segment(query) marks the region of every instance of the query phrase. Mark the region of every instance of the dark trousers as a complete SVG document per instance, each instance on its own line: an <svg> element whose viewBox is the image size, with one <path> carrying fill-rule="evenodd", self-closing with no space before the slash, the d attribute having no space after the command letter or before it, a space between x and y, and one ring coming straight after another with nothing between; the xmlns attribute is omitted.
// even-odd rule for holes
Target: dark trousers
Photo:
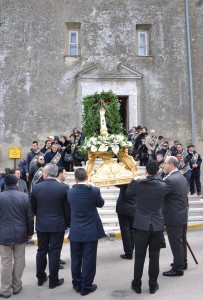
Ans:
<svg viewBox="0 0 203 300"><path fill-rule="evenodd" d="M47 253L49 257L49 283L53 284L59 280L58 276L59 266L60 255L63 243L64 235L64 231L60 232L43 232L37 231L38 243L38 247L36 259L36 264L37 272L36 277L40 280L45 278L46 274L45 270L47 265Z"/></svg>
<svg viewBox="0 0 203 300"><path fill-rule="evenodd" d="M196 186L197 193L200 193L201 191L201 187L200 174L198 174L194 176L193 172L190 178L190 192L193 193L195 192L195 184Z"/></svg>
<svg viewBox="0 0 203 300"><path fill-rule="evenodd" d="M184 236L186 241L186 225L174 226L166 225L167 234L168 236L169 242L173 256L173 260L174 264L173 269L176 271L183 271L184 261L187 261L187 255L186 242L184 242Z"/></svg>
<svg viewBox="0 0 203 300"><path fill-rule="evenodd" d="M120 214L118 214L118 218L121 232L122 237L123 247L125 254L130 256L133 254L135 239L135 230L132 228L134 220L134 217L129 216Z"/></svg>
<svg viewBox="0 0 203 300"><path fill-rule="evenodd" d="M71 261L72 283L75 288L76 287L81 288L81 291L87 291L91 289L94 279L96 272L96 264L97 250L98 240L90 242L75 242L71 241L70 243L71 255Z"/></svg>
<svg viewBox="0 0 203 300"><path fill-rule="evenodd" d="M135 254L134 277L133 284L134 286L138 286L140 287L142 283L141 279L142 277L145 259L146 255L147 248L149 245L149 266L148 270L149 278L149 286L153 288L157 285L157 280L159 273L159 262L160 246L163 234L163 231L153 231L151 226L149 231L145 231L136 229L135 234Z"/></svg>

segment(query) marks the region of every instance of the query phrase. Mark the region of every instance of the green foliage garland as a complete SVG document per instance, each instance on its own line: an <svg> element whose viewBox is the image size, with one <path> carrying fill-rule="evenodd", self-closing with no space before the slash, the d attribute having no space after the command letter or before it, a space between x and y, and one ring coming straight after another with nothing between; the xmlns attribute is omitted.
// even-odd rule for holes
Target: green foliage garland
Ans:
<svg viewBox="0 0 203 300"><path fill-rule="evenodd" d="M109 134L118 134L123 133L124 130L121 117L119 112L120 104L118 99L116 95L111 91L106 92L102 91L101 93L96 93L92 95L89 95L83 98L82 102L83 106L83 112L82 119L83 131L86 138L90 138L91 137L100 135L100 115L99 111L102 106L106 111L105 115L107 128Z"/></svg>

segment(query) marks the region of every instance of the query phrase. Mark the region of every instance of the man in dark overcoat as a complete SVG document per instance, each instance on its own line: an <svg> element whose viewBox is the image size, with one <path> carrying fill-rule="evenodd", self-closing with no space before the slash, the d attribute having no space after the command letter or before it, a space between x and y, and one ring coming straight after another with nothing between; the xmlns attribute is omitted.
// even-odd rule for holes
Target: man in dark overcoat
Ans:
<svg viewBox="0 0 203 300"><path fill-rule="evenodd" d="M22 276L25 266L25 247L26 243L31 237L33 233L33 223L34 225L33 215L28 194L17 190L17 179L15 175L9 174L5 176L5 191L0 193L0 246L1 268L1 279L0 298L10 298L12 294L16 295L20 293L22 289Z"/></svg>

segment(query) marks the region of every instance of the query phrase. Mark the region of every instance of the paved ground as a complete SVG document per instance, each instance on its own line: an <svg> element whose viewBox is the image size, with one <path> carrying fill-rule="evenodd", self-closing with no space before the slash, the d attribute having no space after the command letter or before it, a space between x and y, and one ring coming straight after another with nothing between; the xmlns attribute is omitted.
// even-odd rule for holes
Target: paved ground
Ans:
<svg viewBox="0 0 203 300"><path fill-rule="evenodd" d="M196 256L199 263L198 265L195 264L190 254L188 254L189 266L183 277L169 278L161 276L162 272L170 269L169 265L172 260L169 246L167 242L167 248L161 250L159 283L160 287L159 291L154 295L150 295L148 289L148 281L147 274L148 258L146 261L143 278L142 295L135 294L130 288L130 283L133 276L133 261L126 261L119 258L120 254L123 253L122 248L122 243L120 239L103 240L99 242L97 272L95 282L98 286L98 290L92 294L88 295L88 299L118 299L122 298L128 300L135 299L148 299L165 300L178 299L195 300L203 298L203 253L202 249L203 241L203 230L197 230L188 232L188 240ZM26 257L27 265L23 277L23 289L20 294L12 297L18 300L30 300L37 299L41 300L52 299L64 300L71 299L81 299L82 297L73 290L71 285L70 262L70 257L69 244L64 244L62 254L62 259L66 261L65 269L60 271L60 277L65 278L65 283L60 287L49 290L47 281L42 287L38 287L35 275L35 258L37 247L33 245L28 245L26 251Z"/></svg>

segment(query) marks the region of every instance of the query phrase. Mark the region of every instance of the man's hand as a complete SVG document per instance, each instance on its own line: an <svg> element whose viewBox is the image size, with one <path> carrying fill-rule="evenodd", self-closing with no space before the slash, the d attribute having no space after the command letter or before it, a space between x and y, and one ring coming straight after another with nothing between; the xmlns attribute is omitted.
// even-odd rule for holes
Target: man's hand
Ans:
<svg viewBox="0 0 203 300"><path fill-rule="evenodd" d="M32 236L28 236L28 240L31 240L32 238Z"/></svg>

